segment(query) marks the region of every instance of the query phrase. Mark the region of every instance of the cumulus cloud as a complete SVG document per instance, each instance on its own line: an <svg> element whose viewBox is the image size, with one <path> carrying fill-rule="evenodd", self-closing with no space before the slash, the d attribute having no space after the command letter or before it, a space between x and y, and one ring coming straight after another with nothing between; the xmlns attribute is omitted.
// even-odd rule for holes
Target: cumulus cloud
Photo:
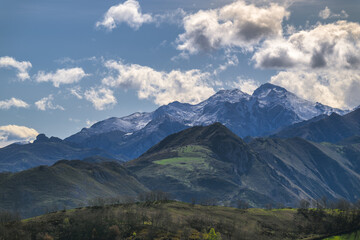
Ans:
<svg viewBox="0 0 360 240"><path fill-rule="evenodd" d="M289 71L283 71L279 73L271 78L271 83L284 87L288 90L302 97L311 101L321 102L322 103L333 107L347 109L351 109L359 105L360 105L360 70L324 70L316 71L294 70Z"/></svg>
<svg viewBox="0 0 360 240"><path fill-rule="evenodd" d="M58 105L54 105L52 101L55 99L51 93L48 97L45 97L34 103L39 110L44 111L48 109L53 110L59 109L60 110L65 110L62 106Z"/></svg>
<svg viewBox="0 0 360 240"><path fill-rule="evenodd" d="M302 30L294 33L285 38L281 38L265 41L263 45L254 55L252 59L257 67L262 68L270 68L284 70L271 78L271 82L284 87L300 96L313 101L317 101L334 107L345 108L351 108L360 104L360 99L358 93L360 89L360 24L346 21L336 21L338 22L327 24L319 24L307 30Z"/></svg>
<svg viewBox="0 0 360 240"><path fill-rule="evenodd" d="M8 56L3 56L5 57L0 57L0 68L14 68L18 71L17 76L20 80L25 80L30 78L28 72L32 65L30 62L26 61L20 61L22 62L17 61L13 58Z"/></svg>
<svg viewBox="0 0 360 240"><path fill-rule="evenodd" d="M38 72L36 76L36 81L39 82L52 82L55 87L59 87L61 83L62 84L70 84L78 82L83 78L90 75L86 74L82 68L70 68L68 69L59 69L54 73L46 73L42 71Z"/></svg>
<svg viewBox="0 0 360 240"><path fill-rule="evenodd" d="M35 129L26 127L24 126L11 125L8 125L4 126L0 126L0 147L3 147L13 143L16 142L31 141L35 139L38 134L38 133Z"/></svg>
<svg viewBox="0 0 360 240"><path fill-rule="evenodd" d="M271 37L282 35L282 23L283 19L289 17L290 14L285 7L277 4L273 4L259 7L240 0L220 8L206 11L201 10L197 13L186 16L183 21L185 32L179 36L177 40L178 44L177 49L192 54L202 51L208 51L221 48L232 47L239 47L247 50L251 50L253 46L262 40Z"/></svg>
<svg viewBox="0 0 360 240"><path fill-rule="evenodd" d="M125 64L121 62L111 61L107 61L105 65L113 74L103 79L102 83L111 87L121 87L127 89L131 88L137 90L138 96L141 99L153 99L156 104L161 105L176 101L185 102L193 104L198 103L214 94L215 92L212 87L211 88L207 82L210 74L196 69L187 71L173 70L170 72L157 71L149 67L135 64Z"/></svg>
<svg viewBox="0 0 360 240"><path fill-rule="evenodd" d="M240 89L241 91L246 93L250 95L252 95L255 90L260 86L259 82L254 81L256 80L250 79L244 79L240 77L238 77L238 81L233 83L232 87Z"/></svg>
<svg viewBox="0 0 360 240"><path fill-rule="evenodd" d="M11 107L24 108L28 108L29 106L30 105L20 99L15 98L11 98L6 100L0 101L0 109L10 109Z"/></svg>
<svg viewBox="0 0 360 240"><path fill-rule="evenodd" d="M324 25L320 24L309 30L303 30L295 33L286 38L281 38L265 41L263 45L254 55L252 59L255 61L257 67L264 68L276 68L280 69L297 68L302 68L317 69L321 68L338 69L355 69L359 68L360 60L360 24L346 21L339 21L334 23Z"/></svg>
<svg viewBox="0 0 360 240"><path fill-rule="evenodd" d="M109 30L111 30L117 27L117 24L125 23L135 30L139 29L144 23L148 23L153 22L153 17L149 14L142 14L140 5L138 1L134 0L128 0L123 3L110 7L103 17L103 20L96 23L96 27L103 27Z"/></svg>
<svg viewBox="0 0 360 240"><path fill-rule="evenodd" d="M85 99L91 102L96 110L104 110L113 107L117 102L116 98L115 98L112 90L102 87L97 89L96 88L92 88L84 93Z"/></svg>
<svg viewBox="0 0 360 240"><path fill-rule="evenodd" d="M325 9L321 10L319 13L319 17L323 19L336 18L348 18L349 15L347 14L345 10L343 10L338 14L333 13L326 5Z"/></svg>

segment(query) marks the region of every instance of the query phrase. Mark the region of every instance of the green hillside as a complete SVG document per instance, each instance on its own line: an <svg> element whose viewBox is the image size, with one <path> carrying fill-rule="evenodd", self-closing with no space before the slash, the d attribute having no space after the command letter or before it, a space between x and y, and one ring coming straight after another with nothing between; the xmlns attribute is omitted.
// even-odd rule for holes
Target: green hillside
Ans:
<svg viewBox="0 0 360 240"><path fill-rule="evenodd" d="M250 143L246 143L221 124L217 123L206 127L193 127L169 136L153 147L139 158L124 164L126 168L137 176L139 180L148 188L152 190L161 190L172 194L173 198L183 201L211 202L217 204L235 206L238 200L242 200L254 207L264 207L269 204L276 206L277 204L296 207L302 198L313 202L324 197L332 201L343 198L353 202L357 201L360 194L360 144L354 139L347 141L346 145L338 145L327 143L315 143L300 138L284 139L261 138L253 139Z"/></svg>
<svg viewBox="0 0 360 240"><path fill-rule="evenodd" d="M77 207L87 205L90 200L99 197L117 197L117 198L134 196L147 190L140 182L119 164L115 162L108 162L94 163L75 160L71 161L64 160L58 162L52 166L41 166L17 173L0 173L0 209L18 211L23 217L39 215L52 210ZM91 161L96 161L92 158Z"/></svg>
<svg viewBox="0 0 360 240"><path fill-rule="evenodd" d="M269 182L261 181L261 174L265 174L267 179L273 179L272 176L267 175L270 169L258 159L255 153L238 137L221 124L214 124L208 127L195 127L170 136L156 145L138 159L128 162L124 165L129 171L133 172L144 185L152 190L161 190L172 194L175 199L189 202L193 201L202 202L209 202L234 205L237 200L242 198L248 200L252 206L263 206L268 203L275 202L265 195L267 191L274 189L274 185ZM263 192L253 190L255 185L264 190Z"/></svg>

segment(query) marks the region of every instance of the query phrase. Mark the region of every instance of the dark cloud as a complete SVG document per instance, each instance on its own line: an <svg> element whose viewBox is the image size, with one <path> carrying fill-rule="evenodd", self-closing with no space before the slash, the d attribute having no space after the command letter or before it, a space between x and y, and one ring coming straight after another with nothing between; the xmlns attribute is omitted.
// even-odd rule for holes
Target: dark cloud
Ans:
<svg viewBox="0 0 360 240"><path fill-rule="evenodd" d="M269 53L262 57L264 58L260 59L262 60L258 65L262 68L277 68L275 69L282 68L290 68L294 66L295 64L288 54L288 52L284 50L280 50L276 56L269 54Z"/></svg>
<svg viewBox="0 0 360 240"><path fill-rule="evenodd" d="M321 68L326 66L327 65L326 62L325 58L323 53L315 51L312 56L311 59L311 67L314 68Z"/></svg>
<svg viewBox="0 0 360 240"><path fill-rule="evenodd" d="M273 33L273 29L272 29L267 26L260 25L256 23L252 22L247 22L243 24L239 30L238 35L238 36L246 41L251 42L249 41L257 40L270 35Z"/></svg>

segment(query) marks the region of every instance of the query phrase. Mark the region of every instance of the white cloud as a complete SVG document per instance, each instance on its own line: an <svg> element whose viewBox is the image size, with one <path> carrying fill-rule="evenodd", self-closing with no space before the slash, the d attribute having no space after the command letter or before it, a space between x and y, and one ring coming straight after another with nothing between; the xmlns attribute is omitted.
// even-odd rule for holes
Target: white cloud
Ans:
<svg viewBox="0 0 360 240"><path fill-rule="evenodd" d="M232 86L233 87L240 89L241 91L246 93L250 95L254 94L253 93L260 85L259 83L252 79L244 79L240 77L238 77L238 81L233 83Z"/></svg>
<svg viewBox="0 0 360 240"><path fill-rule="evenodd" d="M90 88L92 89L86 91L84 95L86 100L87 100L93 103L94 108L97 110L104 110L113 107L117 102L116 98L115 98L112 90L102 87L97 89L93 88Z"/></svg>
<svg viewBox="0 0 360 240"><path fill-rule="evenodd" d="M284 87L300 96L313 101L317 101L334 107L345 108L350 108L360 105L360 99L358 93L360 89L360 24L344 21L337 22L323 25L319 24L310 29L299 31L290 35L286 38L281 38L265 41L263 45L254 55L252 59L257 67L279 69L284 70L271 78L271 82Z"/></svg>
<svg viewBox="0 0 360 240"><path fill-rule="evenodd" d="M52 94L51 94L47 97L45 97L34 103L39 110L44 111L48 109L53 110L57 109L61 110L65 110L62 106L58 105L54 105L52 102L54 99Z"/></svg>
<svg viewBox="0 0 360 240"><path fill-rule="evenodd" d="M257 51L253 57L257 67L264 68L271 68L286 69L290 68L315 69L325 68L334 69L355 69L359 68L360 58L360 24L344 21L339 21L334 23L322 25L320 24L309 30L303 30L295 33L286 38L281 38L265 41L262 47Z"/></svg>
<svg viewBox="0 0 360 240"><path fill-rule="evenodd" d="M153 22L153 17L149 14L142 14L140 5L138 1L134 0L128 0L123 3L110 7L103 17L103 20L96 23L96 27L103 27L109 30L111 30L117 27L117 24L126 23L131 27L136 30L141 27L144 23L148 23Z"/></svg>
<svg viewBox="0 0 360 240"><path fill-rule="evenodd" d="M8 56L3 56L5 57L0 57L0 68L15 68L18 72L18 74L17 75L20 80L25 80L30 78L28 72L28 71L32 66L32 64L31 63L27 61L23 61L21 62L17 61L13 58Z"/></svg>
<svg viewBox="0 0 360 240"><path fill-rule="evenodd" d="M178 44L177 49L192 54L202 51L208 51L221 48L234 47L239 47L248 50L252 50L253 46L262 40L271 37L282 35L282 23L283 19L289 17L290 13L284 7L277 4L271 4L267 6L263 6L259 7L240 0L218 9L208 10L205 11L201 10L195 14L189 15L184 18L184 23L185 33L179 35L177 40Z"/></svg>
<svg viewBox="0 0 360 240"><path fill-rule="evenodd" d="M187 71L173 70L170 72L157 71L149 67L135 64L123 64L122 62L108 61L104 64L108 69L113 71L115 74L103 79L102 83L108 86L115 87L121 87L127 89L131 88L137 90L139 99L153 99L156 104L161 105L176 101L191 103L193 104L198 103L214 94L215 92L209 85L207 82L210 74L196 69Z"/></svg>
<svg viewBox="0 0 360 240"><path fill-rule="evenodd" d="M39 82L52 82L55 87L59 87L61 83L62 84L70 84L78 82L83 78L90 75L86 74L82 68L71 68L69 69L59 69L54 73L46 73L42 71L38 72L36 76L36 81Z"/></svg>
<svg viewBox="0 0 360 240"><path fill-rule="evenodd" d="M79 99L83 99L83 97L81 92L81 88L80 86L76 86L74 87L70 89L69 88L70 93Z"/></svg>
<svg viewBox="0 0 360 240"><path fill-rule="evenodd" d="M30 141L34 140L38 134L38 132L34 129L23 126L11 125L7 125L5 126L0 126L0 147L2 147L6 146L15 142Z"/></svg>
<svg viewBox="0 0 360 240"><path fill-rule="evenodd" d="M15 98L11 98L6 100L0 101L0 109L10 109L11 107L24 108L28 108L29 106L30 105L20 99Z"/></svg>
<svg viewBox="0 0 360 240"><path fill-rule="evenodd" d="M311 101L316 101L337 108L350 109L360 105L360 70L320 70L316 71L296 70L290 70L288 71L283 71L279 73L271 78L271 83L284 87L288 90L302 97Z"/></svg>
<svg viewBox="0 0 360 240"><path fill-rule="evenodd" d="M347 11L343 10L338 14L333 13L326 5L325 9L321 10L319 13L319 17L323 19L336 18L347 18L350 16L345 12Z"/></svg>

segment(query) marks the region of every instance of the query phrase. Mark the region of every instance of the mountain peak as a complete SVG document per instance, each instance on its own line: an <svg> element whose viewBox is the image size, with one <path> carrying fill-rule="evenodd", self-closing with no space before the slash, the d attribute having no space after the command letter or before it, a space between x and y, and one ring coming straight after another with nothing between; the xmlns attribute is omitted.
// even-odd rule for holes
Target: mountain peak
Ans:
<svg viewBox="0 0 360 240"><path fill-rule="evenodd" d="M241 144L245 144L244 143L241 138L240 138L219 122L217 122L207 126L197 126L183 130L183 131L173 134L167 137L159 143L154 146L148 150L145 154L151 154L155 152L159 151L163 149L191 145L207 145L218 146L222 140L227 139L227 140L232 139L231 141L235 141Z"/></svg>
<svg viewBox="0 0 360 240"><path fill-rule="evenodd" d="M288 92L285 88L275 85L274 85L270 83L267 83L263 84L258 88L254 91L253 96L261 97L265 97L266 96L272 91L278 93L284 93Z"/></svg>
<svg viewBox="0 0 360 240"><path fill-rule="evenodd" d="M49 138L44 134L40 134L36 137L36 141L35 139L34 143L44 142L48 142L49 140Z"/></svg>
<svg viewBox="0 0 360 240"><path fill-rule="evenodd" d="M36 137L36 141L35 139L34 143L39 143L54 142L61 142L63 141L59 138L55 137L50 137L50 138L48 137L44 134L40 134Z"/></svg>
<svg viewBox="0 0 360 240"><path fill-rule="evenodd" d="M207 100L205 102L209 103L210 102L228 102L233 103L238 102L242 99L246 99L250 98L250 95L241 91L240 89L232 89L228 90L221 90L212 96Z"/></svg>

